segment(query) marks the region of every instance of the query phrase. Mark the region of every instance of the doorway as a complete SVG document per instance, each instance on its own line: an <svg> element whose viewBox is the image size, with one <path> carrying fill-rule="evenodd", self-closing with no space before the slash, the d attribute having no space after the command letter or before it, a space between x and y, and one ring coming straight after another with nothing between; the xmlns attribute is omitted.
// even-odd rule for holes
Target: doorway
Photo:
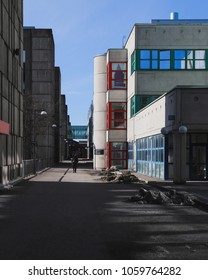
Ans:
<svg viewBox="0 0 208 280"><path fill-rule="evenodd" d="M191 145L190 154L190 179L193 180L197 180L201 181L204 180L208 180L207 159L207 153L208 149L207 148L207 144L193 144Z"/></svg>

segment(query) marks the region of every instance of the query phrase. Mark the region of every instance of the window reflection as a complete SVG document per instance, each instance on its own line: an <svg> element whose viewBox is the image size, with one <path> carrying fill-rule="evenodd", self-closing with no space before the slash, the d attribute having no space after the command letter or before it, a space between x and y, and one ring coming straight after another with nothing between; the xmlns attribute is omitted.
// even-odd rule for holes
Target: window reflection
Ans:
<svg viewBox="0 0 208 280"><path fill-rule="evenodd" d="M165 70L173 69L178 70L192 70L197 69L195 70L201 69L205 70L206 68L206 50L182 50L178 49L180 50L141 50L135 53L139 52L139 56L137 55L139 59L139 69L144 70L158 70L156 69Z"/></svg>
<svg viewBox="0 0 208 280"><path fill-rule="evenodd" d="M163 51L165 50L160 50L160 60L165 60L170 59L170 51L165 51L167 50Z"/></svg>
<svg viewBox="0 0 208 280"><path fill-rule="evenodd" d="M108 70L108 89L126 89L127 85L127 64L125 63L117 63L111 62L113 63L109 63Z"/></svg>
<svg viewBox="0 0 208 280"><path fill-rule="evenodd" d="M126 129L127 118L126 109L126 103L122 103L112 102L113 103L109 103L109 110L110 108L108 115L109 113L108 124L108 128L111 129Z"/></svg>
<svg viewBox="0 0 208 280"><path fill-rule="evenodd" d="M125 72L126 68L126 63L112 63L112 70L124 70Z"/></svg>
<svg viewBox="0 0 208 280"><path fill-rule="evenodd" d="M141 60L140 63L140 68L143 69L150 69L150 60Z"/></svg>
<svg viewBox="0 0 208 280"><path fill-rule="evenodd" d="M160 61L160 69L170 69L170 61Z"/></svg>
<svg viewBox="0 0 208 280"><path fill-rule="evenodd" d="M136 140L136 146L137 154L136 152L137 162L137 171L141 173L145 174L159 178L164 179L164 145L165 147L164 137L161 135L158 135L154 136L141 139Z"/></svg>
<svg viewBox="0 0 208 280"><path fill-rule="evenodd" d="M141 50L140 53L140 59L150 59L150 50Z"/></svg>

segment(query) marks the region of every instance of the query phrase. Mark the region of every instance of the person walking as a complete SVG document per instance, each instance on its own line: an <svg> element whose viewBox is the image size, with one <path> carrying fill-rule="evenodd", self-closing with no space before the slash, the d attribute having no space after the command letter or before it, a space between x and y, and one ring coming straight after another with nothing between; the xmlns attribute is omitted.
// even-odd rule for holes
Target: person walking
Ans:
<svg viewBox="0 0 208 280"><path fill-rule="evenodd" d="M77 169L78 162L78 158L77 155L74 155L72 159L72 163L73 173L76 173Z"/></svg>

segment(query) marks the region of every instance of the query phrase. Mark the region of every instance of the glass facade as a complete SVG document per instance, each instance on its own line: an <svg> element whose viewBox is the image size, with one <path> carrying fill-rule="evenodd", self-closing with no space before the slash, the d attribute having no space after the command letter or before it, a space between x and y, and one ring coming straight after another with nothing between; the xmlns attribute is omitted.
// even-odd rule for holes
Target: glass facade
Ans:
<svg viewBox="0 0 208 280"><path fill-rule="evenodd" d="M149 137L148 137L136 140L136 156L137 172L161 179L164 179L165 176L164 171L164 166L165 158L164 160L165 143L164 136L162 135L157 135Z"/></svg>
<svg viewBox="0 0 208 280"><path fill-rule="evenodd" d="M131 57L131 73L137 70L208 70L207 54L208 50L205 49L201 50L190 50L185 49L169 50L163 49L165 50L155 50L149 49L151 50L135 50Z"/></svg>
<svg viewBox="0 0 208 280"><path fill-rule="evenodd" d="M72 139L87 139L87 126L71 126Z"/></svg>
<svg viewBox="0 0 208 280"><path fill-rule="evenodd" d="M133 170L134 158L134 146L132 142L129 142L128 145L128 169Z"/></svg>

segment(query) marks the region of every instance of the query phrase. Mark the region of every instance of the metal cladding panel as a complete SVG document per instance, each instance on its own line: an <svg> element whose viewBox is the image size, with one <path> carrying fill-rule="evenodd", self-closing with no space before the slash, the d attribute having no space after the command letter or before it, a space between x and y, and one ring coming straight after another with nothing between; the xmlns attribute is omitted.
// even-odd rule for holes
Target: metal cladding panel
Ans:
<svg viewBox="0 0 208 280"><path fill-rule="evenodd" d="M127 61L127 50L125 49L109 49L107 57L107 61L110 62L110 61L115 62L123 62Z"/></svg>
<svg viewBox="0 0 208 280"><path fill-rule="evenodd" d="M10 128L9 123L8 123L4 121L0 120L0 134L7 135L9 135Z"/></svg>
<svg viewBox="0 0 208 280"><path fill-rule="evenodd" d="M106 142L126 142L127 135L127 131L125 130L108 130L106 134Z"/></svg>
<svg viewBox="0 0 208 280"><path fill-rule="evenodd" d="M126 97L127 99L126 94L127 96L126 90L119 90L113 91L115 90L109 90L107 93L106 99L107 98L106 102L108 103L109 102L126 102Z"/></svg>

